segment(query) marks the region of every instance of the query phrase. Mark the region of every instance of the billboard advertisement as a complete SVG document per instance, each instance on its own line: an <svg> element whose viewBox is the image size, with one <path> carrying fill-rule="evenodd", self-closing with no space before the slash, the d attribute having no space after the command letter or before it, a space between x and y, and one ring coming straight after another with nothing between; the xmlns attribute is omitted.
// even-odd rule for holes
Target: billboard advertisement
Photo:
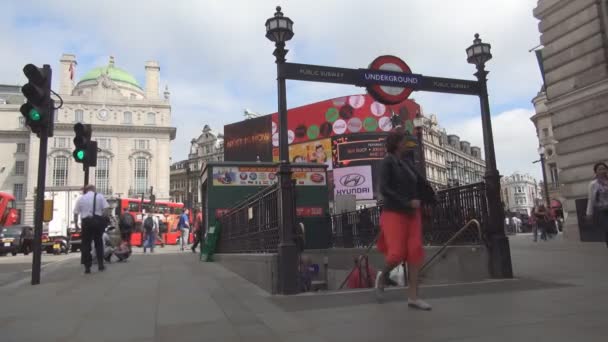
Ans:
<svg viewBox="0 0 608 342"><path fill-rule="evenodd" d="M275 167L228 166L224 167L218 166L213 169L213 186L267 186L277 183L278 179L276 173L277 171ZM298 186L323 186L327 184L327 179L324 167L298 167L296 166L292 168L292 177Z"/></svg>
<svg viewBox="0 0 608 342"><path fill-rule="evenodd" d="M332 138L332 147L333 163L334 167L343 167L359 165L369 165L371 161L383 159L386 155L385 142L386 134L351 134Z"/></svg>
<svg viewBox="0 0 608 342"><path fill-rule="evenodd" d="M271 142L272 138L271 129L272 124L270 116L263 116L224 126L224 160L229 161L257 161L258 157L260 161L272 162L272 147Z"/></svg>
<svg viewBox="0 0 608 342"><path fill-rule="evenodd" d="M370 200L374 198L373 190L372 171L370 165L364 165L362 166L356 166L339 168L333 169L334 187L334 195L355 195L357 200Z"/></svg>
<svg viewBox="0 0 608 342"><path fill-rule="evenodd" d="M318 163L327 165L329 171L333 168L332 157L332 143L330 139L323 139L321 140L313 141L289 145L289 154L290 162L295 163ZM274 148L273 151L273 161L277 162L279 161L278 148Z"/></svg>

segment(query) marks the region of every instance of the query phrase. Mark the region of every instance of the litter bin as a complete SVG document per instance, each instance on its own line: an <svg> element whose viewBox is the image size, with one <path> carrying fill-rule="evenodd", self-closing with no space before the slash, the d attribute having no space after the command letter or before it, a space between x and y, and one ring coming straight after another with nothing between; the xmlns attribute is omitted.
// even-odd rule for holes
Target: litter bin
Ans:
<svg viewBox="0 0 608 342"><path fill-rule="evenodd" d="M220 228L219 225L210 226L207 232L205 240L204 245L201 251L201 261L212 262L212 257L215 252L220 232Z"/></svg>

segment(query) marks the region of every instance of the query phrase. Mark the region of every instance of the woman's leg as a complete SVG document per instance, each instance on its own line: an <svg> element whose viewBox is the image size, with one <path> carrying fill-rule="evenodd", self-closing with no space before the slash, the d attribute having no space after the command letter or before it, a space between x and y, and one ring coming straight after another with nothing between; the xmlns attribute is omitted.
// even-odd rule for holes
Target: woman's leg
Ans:
<svg viewBox="0 0 608 342"><path fill-rule="evenodd" d="M408 295L408 300L413 301L417 300L418 298L417 289L418 291L418 277L420 266L418 265L408 264L408 287L407 291Z"/></svg>

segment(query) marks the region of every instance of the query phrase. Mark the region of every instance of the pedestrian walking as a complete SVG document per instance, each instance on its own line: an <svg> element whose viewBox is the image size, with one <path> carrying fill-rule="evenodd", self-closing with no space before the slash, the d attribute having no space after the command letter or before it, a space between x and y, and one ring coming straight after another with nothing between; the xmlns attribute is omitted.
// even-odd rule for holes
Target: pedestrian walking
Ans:
<svg viewBox="0 0 608 342"><path fill-rule="evenodd" d="M143 223L144 231L143 253L146 253L148 247L153 254L156 241L157 234L155 228L154 220L151 213L146 218Z"/></svg>
<svg viewBox="0 0 608 342"><path fill-rule="evenodd" d="M131 243L131 236L135 225L135 221L132 215L128 211L128 207L125 207L124 210L119 219L119 228L122 240L127 242L130 249Z"/></svg>
<svg viewBox="0 0 608 342"><path fill-rule="evenodd" d="M76 229L79 229L78 224L78 215L80 217L82 228L81 260L85 267L85 274L91 273L92 257L91 252L92 242L94 242L96 253L98 268L99 272L105 270L103 255L104 257L104 248L102 236L108 224L109 220L105 212L109 205L103 195L96 193L95 186L91 185L84 186L84 194L78 199L74 208L74 222L76 222Z"/></svg>
<svg viewBox="0 0 608 342"><path fill-rule="evenodd" d="M202 250L203 246L203 238L204 234L203 223L203 219L202 212L200 208L195 209L195 218L193 230L194 236L194 242L191 248L193 253L196 253L196 247L200 244Z"/></svg>
<svg viewBox="0 0 608 342"><path fill-rule="evenodd" d="M588 220L594 223L598 227L604 231L605 235L605 241L608 248L608 167L606 163L601 162L594 165L595 180L590 181L588 193L588 202L586 212Z"/></svg>
<svg viewBox="0 0 608 342"><path fill-rule="evenodd" d="M534 228L534 233L533 231L534 236L533 241L537 243L539 232L540 230L540 239L544 241L548 241L547 240L548 225L550 224L550 220L549 213L546 208L543 204L537 204L534 208L532 214L535 223Z"/></svg>
<svg viewBox="0 0 608 342"><path fill-rule="evenodd" d="M406 144L406 136L404 131L400 129L392 132L386 137L386 144L387 154L380 166L380 180L379 191L382 197L384 205L380 218L380 235L378 239L377 248L385 255L385 265L382 270L377 273L375 281L376 294L381 300L386 282L385 278L394 268L403 262L407 262L408 270L408 285L407 294L409 307L424 310L431 310L431 305L427 303L418 297L418 273L424 257L422 233L422 204L432 203L435 195L432 188L414 167L410 161L404 160L403 156L407 154L409 149Z"/></svg>
<svg viewBox="0 0 608 342"><path fill-rule="evenodd" d="M156 239L155 244L157 240L159 242L160 242L162 248L164 248L165 244L165 242L161 235L161 225L162 227L160 216L159 218L159 214L154 214L156 215L153 215L154 226L154 230L156 233Z"/></svg>
<svg viewBox="0 0 608 342"><path fill-rule="evenodd" d="M180 230L181 234L180 241L181 239L180 246L180 250L183 251L188 247L189 233L190 226L188 214L189 214L189 210L187 209L186 208L180 217L178 224L178 229Z"/></svg>

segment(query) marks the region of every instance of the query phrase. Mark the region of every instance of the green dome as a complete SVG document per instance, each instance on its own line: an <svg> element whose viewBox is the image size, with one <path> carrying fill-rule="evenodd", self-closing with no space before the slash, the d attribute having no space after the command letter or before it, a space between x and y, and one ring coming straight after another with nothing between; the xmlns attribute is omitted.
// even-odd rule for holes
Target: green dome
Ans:
<svg viewBox="0 0 608 342"><path fill-rule="evenodd" d="M91 70L86 73L81 79L79 83L84 81L95 80L100 76L107 73L112 81L117 81L127 83L137 87L141 89L141 88L134 76L127 72L123 70L112 65L107 65L109 66L98 67Z"/></svg>

